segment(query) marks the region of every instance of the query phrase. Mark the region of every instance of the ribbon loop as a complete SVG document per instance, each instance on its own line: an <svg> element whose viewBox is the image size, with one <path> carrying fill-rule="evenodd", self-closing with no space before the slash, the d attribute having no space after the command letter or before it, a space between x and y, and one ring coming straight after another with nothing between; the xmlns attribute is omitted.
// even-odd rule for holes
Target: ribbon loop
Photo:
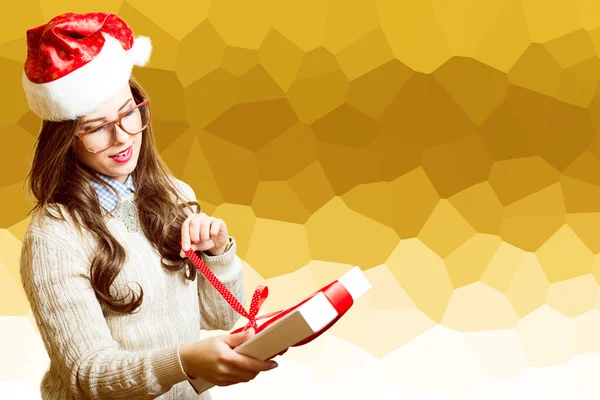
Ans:
<svg viewBox="0 0 600 400"><path fill-rule="evenodd" d="M249 315L248 316L249 321L243 329L244 331L251 328L258 329L257 322L256 324L257 317L256 317L262 305L268 296L268 287L261 285L259 285L255 291L251 302Z"/></svg>

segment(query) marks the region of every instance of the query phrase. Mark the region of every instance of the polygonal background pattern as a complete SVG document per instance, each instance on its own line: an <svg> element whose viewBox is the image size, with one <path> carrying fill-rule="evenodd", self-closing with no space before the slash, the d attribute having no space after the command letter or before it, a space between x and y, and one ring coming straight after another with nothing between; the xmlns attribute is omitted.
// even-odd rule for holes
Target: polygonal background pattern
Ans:
<svg viewBox="0 0 600 400"><path fill-rule="evenodd" d="M22 191L41 121L29 110L20 83L26 50L25 30L64 12L113 11L126 20L136 34L151 37L154 48L150 63L133 73L152 98L157 148L173 173L193 187L205 212L224 219L237 240L250 296L257 284L269 285L271 296L262 309L266 312L288 307L358 264L374 287L327 335L280 358L281 367L244 385L213 389L214 399L232 399L259 393L263 398L434 399L598 398L600 391L600 161L600 3L594 0L454 0L432 0L176 1L112 0L85 4L78 1L37 0L11 3L12 11L0 15L0 69L4 77L0 119L0 199L0 355L0 393L36 397L48 360L19 280L19 253L32 202Z"/></svg>

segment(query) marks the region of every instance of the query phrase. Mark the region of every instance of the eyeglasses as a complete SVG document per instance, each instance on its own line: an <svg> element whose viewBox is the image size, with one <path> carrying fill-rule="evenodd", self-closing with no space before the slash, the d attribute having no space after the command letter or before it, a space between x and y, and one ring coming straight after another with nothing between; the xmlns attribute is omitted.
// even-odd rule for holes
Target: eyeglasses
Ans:
<svg viewBox="0 0 600 400"><path fill-rule="evenodd" d="M151 118L150 114L149 99L143 101L131 109L122 114L115 120L105 122L97 126L90 128L83 132L75 135L81 142L86 151L94 154L99 153L111 147L116 139L116 125L118 124L123 131L131 135L138 134L148 127Z"/></svg>

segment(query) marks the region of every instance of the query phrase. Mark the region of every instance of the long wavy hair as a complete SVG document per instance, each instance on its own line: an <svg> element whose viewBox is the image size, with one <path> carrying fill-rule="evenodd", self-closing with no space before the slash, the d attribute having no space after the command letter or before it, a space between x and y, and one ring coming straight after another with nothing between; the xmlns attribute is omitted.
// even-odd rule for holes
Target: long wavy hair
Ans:
<svg viewBox="0 0 600 400"><path fill-rule="evenodd" d="M105 224L100 204L90 180L98 182L113 190L92 171L78 161L73 146L74 136L81 126L81 119L57 122L44 120L34 148L32 167L26 179L36 200L34 208L28 213L39 212L53 219L65 219L58 205L62 205L76 224L77 229L85 228L92 233L97 240L98 246L90 267L90 280L98 301L113 311L124 313L134 313L142 303L144 294L141 286L139 296L130 288L128 294L119 298L113 296L109 289L123 267L126 257L125 249L113 236ZM196 201L188 202L181 197L170 178L172 175L157 153L151 124L142 132L143 138L137 165L132 173L136 189L135 201L141 226L146 237L160 253L162 266L171 271L185 270L186 279L195 280L197 270L189 259L180 257L181 226L186 217L186 209L199 214L200 206ZM138 103L148 98L141 86L132 77L129 81L134 100ZM148 119L148 111L142 118Z"/></svg>

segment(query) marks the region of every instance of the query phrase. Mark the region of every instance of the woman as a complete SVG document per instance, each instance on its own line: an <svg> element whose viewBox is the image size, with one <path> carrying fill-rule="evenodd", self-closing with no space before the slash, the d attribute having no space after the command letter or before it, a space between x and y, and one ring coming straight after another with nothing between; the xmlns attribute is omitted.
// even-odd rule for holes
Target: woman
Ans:
<svg viewBox="0 0 600 400"><path fill-rule="evenodd" d="M131 76L132 65L144 66L152 48L148 38L134 38L126 23L113 13L76 14L70 13L57 16L46 24L27 31L28 55L22 82L31 108L43 121L28 179L36 201L21 253L22 282L51 362L41 383L43 399L94 398L178 399L199 397L188 380L197 379L223 386L249 381L260 372L277 366L275 362L261 361L238 354L232 349L252 336L251 331L199 340L200 329L231 329L238 316L184 254L191 247L241 302L245 296L242 269L234 238L230 237L225 222L201 213L192 187L170 175L154 149L149 98ZM211 398L206 391L199 398Z"/></svg>

